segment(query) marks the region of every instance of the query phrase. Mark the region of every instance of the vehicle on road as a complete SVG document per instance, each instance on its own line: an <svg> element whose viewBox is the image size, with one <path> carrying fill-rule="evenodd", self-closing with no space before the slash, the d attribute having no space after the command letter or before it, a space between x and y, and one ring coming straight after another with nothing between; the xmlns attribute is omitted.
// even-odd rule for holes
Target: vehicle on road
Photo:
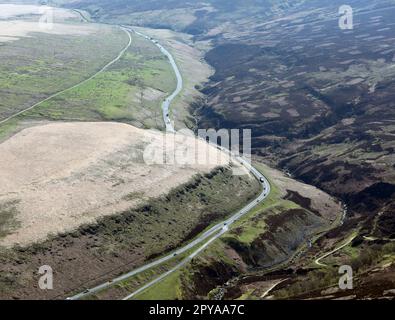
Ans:
<svg viewBox="0 0 395 320"><path fill-rule="evenodd" d="M144 271L150 269L186 252L199 244L203 243L203 246L198 249L192 254L181 262L180 266L177 266L164 275L165 276L178 269L187 262L194 262L193 258L214 241L225 233L229 231L231 225L237 221L254 207L255 200L226 221L213 227L191 243L181 248L180 247L177 253L170 254L156 261L150 263L146 265L121 276L113 280L113 283L109 284L100 285L88 291L89 295L109 287L114 284L120 282ZM174 128L169 128L171 125L171 121L168 109L169 105L182 89L182 79L172 56L161 47L161 51L167 55L175 71L178 80L180 84L180 88L175 91L172 96L165 99L162 108L167 131L175 133ZM258 180L260 180L265 189L262 191L266 193L262 199L263 192L257 200L258 204L263 201L270 190L270 187L266 185L266 179L260 175L256 169L246 164L246 162L243 158L232 155L232 152L215 144L218 150L230 153L233 158L247 168L250 173ZM80 299L87 295L85 292L82 294L77 295L72 298L74 300ZM130 295L124 298L124 300L128 300L136 294L140 290L137 290ZM156 283L156 280L144 286L147 288Z"/></svg>

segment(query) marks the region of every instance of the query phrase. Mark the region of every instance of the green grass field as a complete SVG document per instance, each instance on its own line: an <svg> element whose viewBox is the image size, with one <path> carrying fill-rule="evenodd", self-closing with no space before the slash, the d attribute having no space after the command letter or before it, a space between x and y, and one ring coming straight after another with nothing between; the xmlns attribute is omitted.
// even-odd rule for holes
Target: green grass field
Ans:
<svg viewBox="0 0 395 320"><path fill-rule="evenodd" d="M0 142L18 130L43 120L56 121L118 121L132 124L138 127L162 129L164 125L161 110L161 104L165 96L174 90L176 83L175 75L168 61L153 44L133 34L132 45L122 58L94 78L73 89L67 91L0 125ZM115 58L128 42L126 33L115 27L101 26L97 29L103 32L78 37L68 36L39 35L35 38L29 38L8 43L0 48L0 90L2 98L0 102L0 120L8 117L35 104L49 96L72 86L90 77Z"/></svg>
<svg viewBox="0 0 395 320"><path fill-rule="evenodd" d="M14 41L3 43L0 47L0 120L28 107L48 96L64 89L87 78L98 70L108 62L112 60L127 43L127 35L122 31L114 27L97 26L97 31L91 34L74 36L70 35L54 35L39 33Z"/></svg>
<svg viewBox="0 0 395 320"><path fill-rule="evenodd" d="M171 274L162 281L155 286L152 287L141 293L138 297L139 300L174 300L179 299L180 277L181 271L176 271Z"/></svg>
<svg viewBox="0 0 395 320"><path fill-rule="evenodd" d="M132 46L120 60L98 76L80 86L44 103L23 115L24 119L36 120L38 119L59 120L98 121L117 121L130 123L139 127L152 128L163 128L163 123L160 105L164 97L174 90L176 80L170 65L166 58L150 42L133 35Z"/></svg>

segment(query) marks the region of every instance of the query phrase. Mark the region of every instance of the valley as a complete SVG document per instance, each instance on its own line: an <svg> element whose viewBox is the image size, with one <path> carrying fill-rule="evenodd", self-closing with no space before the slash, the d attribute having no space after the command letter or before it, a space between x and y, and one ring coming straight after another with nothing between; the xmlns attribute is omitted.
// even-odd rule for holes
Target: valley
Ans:
<svg viewBox="0 0 395 320"><path fill-rule="evenodd" d="M0 35L0 175L0 297L4 299L52 299L215 300L267 300L394 299L394 205L395 189L394 122L395 30L393 1L349 0L354 10L353 30L341 30L338 24L338 11L341 1L235 1L216 0L189 2L178 0L149 1L53 0L56 22L52 30L38 29L35 1L16 1L30 6L6 6L0 12L0 25L4 26ZM170 145L170 152L188 157L191 146L206 144L191 133L208 128L231 130L252 129L252 169L222 148L211 145L203 149L221 161L204 165L147 164L144 152ZM38 289L36 272L43 263L53 267L57 284L53 291ZM338 268L345 264L354 270L354 289L345 291L338 288ZM244 170L243 176L234 175L235 166ZM188 129L189 136L172 132Z"/></svg>

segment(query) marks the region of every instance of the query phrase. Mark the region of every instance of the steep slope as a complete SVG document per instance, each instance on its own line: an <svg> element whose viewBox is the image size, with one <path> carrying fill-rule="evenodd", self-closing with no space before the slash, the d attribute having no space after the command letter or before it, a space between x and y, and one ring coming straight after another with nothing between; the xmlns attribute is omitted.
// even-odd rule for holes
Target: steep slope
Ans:
<svg viewBox="0 0 395 320"><path fill-rule="evenodd" d="M297 8L279 18L275 17L264 23L252 25L248 35L226 33L221 35L227 39L215 38L219 45L207 54L207 61L217 69L211 83L204 90L208 98L194 109L200 115L202 126L253 128L253 147L256 154L271 158L272 162L306 182L317 186L347 201L354 214L376 214L394 202L393 186L395 181L394 152L394 123L395 119L393 99L394 87L394 26L392 17L395 7L389 2L354 1L350 3L356 11L354 30L344 31L338 28L337 10L342 2L332 2L326 5L316 1Z"/></svg>
<svg viewBox="0 0 395 320"><path fill-rule="evenodd" d="M317 238L328 230L341 224L343 215L341 204L322 191L289 178L280 172L258 163L254 164L271 180L272 192L267 200L235 225L231 227L230 231L215 242L185 267L153 287L140 294L136 299L208 299L237 298L244 294L243 282L249 278L251 283L258 280L261 273L268 272L273 268L281 269L282 265L292 265L296 258L305 254L315 242Z"/></svg>
<svg viewBox="0 0 395 320"><path fill-rule="evenodd" d="M345 201L349 208L348 222L327 236L331 241L318 248L326 250L355 230L362 230L363 234L385 239L393 237L395 168L394 157L394 72L395 54L393 14L395 9L393 1L375 1L357 0L348 2L354 9L354 30L341 30L338 25L339 7L345 3L336 0L330 2L318 1L285 1L274 4L267 1L229 2L214 1L184 5L181 1L161 2L147 2L141 7L135 1L128 4L140 14L121 16L108 2L102 1L96 9L82 0L80 6L96 13L98 19L115 19L120 17L129 23L182 30L194 35L197 43L208 41L214 46L206 55L206 59L215 69L215 74L202 90L206 97L192 106L191 112L197 120L199 127L232 128L253 128L253 152L301 180L319 187ZM164 9L169 9L177 21L171 19ZM140 18L142 12L150 14Z"/></svg>
<svg viewBox="0 0 395 320"><path fill-rule="evenodd" d="M92 286L137 267L152 259L189 241L215 221L223 219L256 197L260 190L259 183L246 172L245 176L234 175L233 170L237 165L229 161L229 157L195 137L176 135L166 136L161 132L138 129L125 124L109 123L52 123L26 129L1 144L0 173L2 184L0 191L0 297L6 299L18 299L25 298L44 299L64 298L74 292L80 292L85 286ZM39 267L45 264L52 267L55 274L56 288L52 291L40 290L37 286ZM208 159L218 161L196 162L195 151L207 152ZM157 160L166 158L167 162L152 162L152 150L159 156ZM184 155L179 163L178 153Z"/></svg>
<svg viewBox="0 0 395 320"><path fill-rule="evenodd" d="M143 2L139 1L118 0L114 1L102 0L97 1L91 0L66 1L57 1L66 7L75 8L79 8L88 11L95 20L116 23L121 23L157 28L169 28L177 31L181 31L197 35L205 35L210 29L215 28L220 24L227 23L231 20L235 21L251 17L252 11L256 17L264 17L270 15L271 13L280 11L306 1L304 0L275 0L238 0L232 1L220 0L198 1L188 2L180 0L168 0L160 1L152 0Z"/></svg>
<svg viewBox="0 0 395 320"><path fill-rule="evenodd" d="M195 103L191 113L198 117L200 127L233 128L252 128L254 153L271 157L273 163L289 171L297 178L320 187L333 194L353 203L377 184L386 183L391 188L395 181L394 160L394 107L393 102L394 82L394 25L391 20L395 9L393 1L349 1L355 13L353 30L341 30L338 25L338 11L343 2L304 1L235 1L230 2L218 1L187 3L175 0L169 1L129 2L119 1L114 4L103 0L98 2L82 1L73 4L92 11L96 5L97 19L128 19L130 24L151 25L150 16L142 13L154 12L160 17L157 27L165 27L195 34L195 41L210 41L215 46L206 56L207 61L215 68L216 73L202 91L207 96L199 103ZM181 27L169 18L165 13L180 9L179 16L189 17ZM385 199L378 198L382 206L394 200L392 192ZM121 7L136 11L136 15L118 12ZM370 213L359 206L354 212Z"/></svg>
<svg viewBox="0 0 395 320"><path fill-rule="evenodd" d="M350 0L348 4L355 8L354 30L341 30L338 26L338 8L345 3L340 0L328 2L320 0L306 2L302 1L212 1L188 3L179 0L165 1L98 1L82 0L64 4L86 10L99 21L168 28L193 34L197 45L209 41L213 48L206 54L206 59L215 69L216 73L201 91L205 96L190 108L199 128L253 128L253 150L256 155L289 172L296 178L319 187L345 201L350 209L345 223L319 239L312 251L312 255L328 250L357 230L360 237L377 239L376 247L387 251L385 245L394 235L395 166L394 161L394 80L395 46L393 17L395 8L393 1ZM299 220L283 227L289 230L304 232L306 225L319 225L319 219L306 213L292 211L291 217ZM243 257L249 264L267 267L271 264L256 253L269 250L255 242L257 248L252 257ZM285 234L282 245L272 238L277 247L268 256L288 256L289 240ZM306 272L312 256L303 257L295 269L302 265L301 272ZM304 203L303 196L290 194L295 199ZM268 223L275 227L278 221L272 219ZM357 255L366 247L364 243ZM329 271L328 277L334 277Z"/></svg>

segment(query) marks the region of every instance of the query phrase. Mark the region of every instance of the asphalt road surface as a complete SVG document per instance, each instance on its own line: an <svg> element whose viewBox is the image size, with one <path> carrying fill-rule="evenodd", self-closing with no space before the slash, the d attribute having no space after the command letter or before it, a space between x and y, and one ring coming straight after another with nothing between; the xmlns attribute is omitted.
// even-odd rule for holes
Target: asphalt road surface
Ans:
<svg viewBox="0 0 395 320"><path fill-rule="evenodd" d="M254 208L264 201L271 192L270 184L266 177L260 173L257 169L252 166L249 161L239 155L235 155L227 149L218 145L213 145L217 148L230 155L233 160L238 162L248 170L260 183L262 187L262 192L256 199L248 204L242 209L226 220L215 225L203 233L191 242L168 255L167 255L130 272L121 276L71 297L67 300L77 300L92 295L109 288L131 277L169 261L181 255L199 245L202 245L194 251L179 264L156 279L150 282L131 294L124 298L124 300L130 299L143 291L159 282L169 275L182 267L204 250L214 241L220 237L229 230L229 227L239 220ZM183 88L183 83L181 74L172 55L156 40L148 36L129 28L123 26L125 30L132 31L148 40L153 42L168 58L173 68L177 78L177 89L167 98L166 98L162 105L164 120L167 132L175 132L169 114L171 102L176 98Z"/></svg>
<svg viewBox="0 0 395 320"><path fill-rule="evenodd" d="M175 132L174 126L171 119L170 114L170 108L171 104L175 98L179 95L183 88L183 79L180 71L173 57L168 50L167 50L156 40L150 37L132 29L127 29L130 31L134 31L138 35L150 41L156 45L164 55L168 58L171 65L175 73L177 81L177 86L174 92L164 100L162 104L163 118L164 122L166 126L166 132Z"/></svg>

